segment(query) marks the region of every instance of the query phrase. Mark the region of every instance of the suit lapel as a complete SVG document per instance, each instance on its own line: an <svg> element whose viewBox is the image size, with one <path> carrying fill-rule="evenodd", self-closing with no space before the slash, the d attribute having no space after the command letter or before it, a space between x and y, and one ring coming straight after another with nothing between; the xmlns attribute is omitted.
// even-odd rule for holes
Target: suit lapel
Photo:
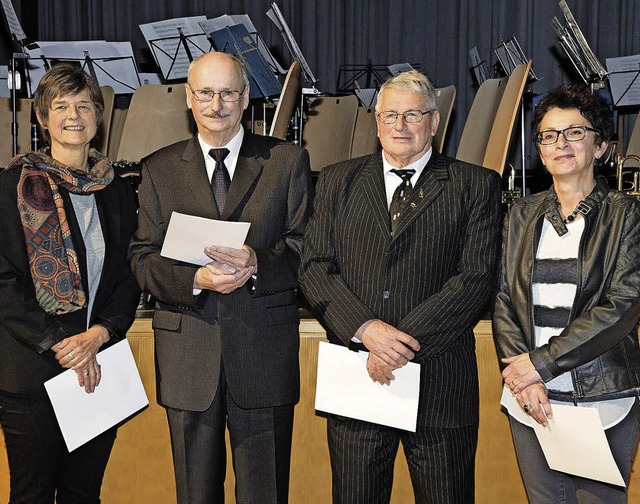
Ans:
<svg viewBox="0 0 640 504"><path fill-rule="evenodd" d="M390 220L384 179L383 166L381 154L374 154L364 160L365 164L362 170L361 182L363 185L363 192L371 211L372 218L376 221L382 232L388 237L390 233Z"/></svg>
<svg viewBox="0 0 640 504"><path fill-rule="evenodd" d="M430 160L425 167L414 188L407 203L408 207L399 218L398 225L393 240L397 239L422 213L428 207L435 201L443 190L443 181L448 180L449 176L446 159L433 149Z"/></svg>
<svg viewBox="0 0 640 504"><path fill-rule="evenodd" d="M193 136L188 142L183 153L182 158L184 165L182 170L184 182L191 192L192 197L196 202L198 207L203 208L203 216L216 219L220 218L211 188L210 181L207 174L204 158L196 136Z"/></svg>

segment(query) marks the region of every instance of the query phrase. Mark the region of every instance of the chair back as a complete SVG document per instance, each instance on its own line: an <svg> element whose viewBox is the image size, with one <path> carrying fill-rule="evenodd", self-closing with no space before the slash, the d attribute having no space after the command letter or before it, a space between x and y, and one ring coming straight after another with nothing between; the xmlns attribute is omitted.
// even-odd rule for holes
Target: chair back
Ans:
<svg viewBox="0 0 640 504"><path fill-rule="evenodd" d="M509 77L499 79L489 79L483 82L477 92L466 120L462 135L459 142L456 158L472 164L482 165L494 120Z"/></svg>
<svg viewBox="0 0 640 504"><path fill-rule="evenodd" d="M97 150L105 155L108 153L109 138L112 121L115 98L115 94L113 88L110 86L101 86L100 89L101 89L104 103L104 108L101 127L99 131L99 135L94 145Z"/></svg>
<svg viewBox="0 0 640 504"><path fill-rule="evenodd" d="M351 148L350 158L354 158L369 154L374 153L380 149L380 145L377 135L377 127L375 117L375 110L372 108L358 107L354 132Z"/></svg>
<svg viewBox="0 0 640 504"><path fill-rule="evenodd" d="M516 67L509 77L491 131L486 151L482 165L486 167L494 170L501 174L503 173L504 167L514 130L515 122L519 112L521 100L532 63L531 59L527 64L521 64Z"/></svg>
<svg viewBox="0 0 640 504"><path fill-rule="evenodd" d="M297 99L300 86L301 66L297 61L294 61L289 69L283 85L279 100L276 108L270 130L269 135L284 140L287 138L288 128L295 104Z"/></svg>
<svg viewBox="0 0 640 504"><path fill-rule="evenodd" d="M3 140L0 143L0 166L4 168L13 157L13 139L11 126L13 121L11 98L0 98L0 136ZM31 148L31 121L32 99L26 99L20 98L16 100L16 121L18 125L17 152L19 154L29 151Z"/></svg>
<svg viewBox="0 0 640 504"><path fill-rule="evenodd" d="M185 85L181 84L164 85L154 84L148 84L140 87L134 92L123 126L116 159L132 162L136 162L160 148L191 137L196 132L191 112L186 105Z"/></svg>
<svg viewBox="0 0 640 504"><path fill-rule="evenodd" d="M446 134L456 95L456 89L454 85L435 89L436 99L436 107L440 115L440 122L435 136L433 140L433 145L438 152L442 152L443 151Z"/></svg>
<svg viewBox="0 0 640 504"><path fill-rule="evenodd" d="M308 150L310 157L312 171L319 171L326 166L350 158L359 101L355 95L350 96L330 97L319 97L313 101L307 114L307 120L303 129L303 139L302 146Z"/></svg>

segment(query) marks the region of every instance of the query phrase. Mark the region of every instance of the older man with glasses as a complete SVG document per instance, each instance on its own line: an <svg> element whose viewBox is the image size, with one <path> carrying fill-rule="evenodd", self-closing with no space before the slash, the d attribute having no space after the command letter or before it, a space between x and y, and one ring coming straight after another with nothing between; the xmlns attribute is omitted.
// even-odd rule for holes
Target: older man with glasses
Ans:
<svg viewBox="0 0 640 504"><path fill-rule="evenodd" d="M333 503L366 504L390 502L395 456L402 441L410 471L417 503L460 504L474 502L474 464L479 418L478 382L473 328L490 296L495 281L501 216L500 203L500 178L496 172L448 158L431 147L439 122L433 85L423 74L412 70L389 79L380 89L376 106L377 129L383 152L344 162L324 169L318 182L314 210L305 239L301 285L314 313L320 318L332 343L369 352L366 369L372 381L389 385L395 371L411 361L421 366L419 407L416 433L339 416L328 415L328 439L333 477Z"/></svg>
<svg viewBox="0 0 640 504"><path fill-rule="evenodd" d="M300 261L303 234L311 208L309 153L298 147L271 138L245 133L240 121L249 101L249 83L245 67L232 56L222 53L208 53L194 60L189 68L185 99L197 124L198 135L160 150L143 161L138 230L131 243L132 269L142 288L157 298L154 320L158 390L158 401L167 408L177 487L177 499L180 504L223 503L226 462L225 431L228 427L236 481L236 503L287 503L294 405L299 397L297 274ZM201 267L161 256L161 247L173 211L208 218L252 223L244 247L236 249L211 245L204 250L211 262Z"/></svg>

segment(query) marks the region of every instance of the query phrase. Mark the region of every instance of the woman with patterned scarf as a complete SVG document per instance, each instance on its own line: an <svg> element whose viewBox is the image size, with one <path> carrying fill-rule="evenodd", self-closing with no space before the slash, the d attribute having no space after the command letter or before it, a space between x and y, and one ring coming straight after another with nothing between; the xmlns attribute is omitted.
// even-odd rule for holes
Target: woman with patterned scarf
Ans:
<svg viewBox="0 0 640 504"><path fill-rule="evenodd" d="M59 502L98 503L103 475L117 433L115 427L70 453L67 450L43 384L67 368L76 371L79 386L91 394L100 383L101 370L96 360L96 352L124 337L134 318L140 293L127 263L127 248L136 223L136 214L133 191L127 182L114 175L112 165L89 144L96 134L104 107L101 91L95 82L77 65L62 63L51 68L42 79L34 96L34 106L42 132L50 146L40 152L31 152L15 157L0 175L0 421L5 436L10 472L10 502L35 504Z"/></svg>

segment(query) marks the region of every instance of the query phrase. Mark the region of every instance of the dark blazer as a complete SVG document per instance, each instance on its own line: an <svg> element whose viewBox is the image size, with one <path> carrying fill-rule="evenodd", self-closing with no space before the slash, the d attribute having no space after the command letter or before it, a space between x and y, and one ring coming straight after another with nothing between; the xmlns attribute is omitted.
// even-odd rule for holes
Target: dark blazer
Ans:
<svg viewBox="0 0 640 504"><path fill-rule="evenodd" d="M313 215L306 234L301 285L314 313L324 325L332 342L351 346L351 338L359 327L368 319L379 319L415 337L422 346L414 360L422 365L418 425L449 427L475 425L478 421L478 387L473 328L494 287L500 239L500 178L496 172L449 158L434 152L413 190L410 201L411 209L402 216L396 233L391 238L381 153L337 164L324 169L317 184Z"/></svg>
<svg viewBox="0 0 640 504"><path fill-rule="evenodd" d="M86 331L87 308L63 315L53 316L46 313L38 304L29 268L23 231L17 207L17 187L21 169L4 170L0 175L0 221L2 225L2 238L0 242L0 389L12 393L44 392L43 382L65 370L57 362L50 347L64 338ZM117 177L107 187L95 193L95 197L106 247L102 274L89 325L100 323L109 330L112 342L123 339L134 319L140 292L129 268L127 257L128 244L136 224L136 212L134 194L128 182ZM80 264L82 278L86 278L86 252L68 192L60 188L71 233Z"/></svg>
<svg viewBox="0 0 640 504"><path fill-rule="evenodd" d="M158 401L165 406L194 411L205 411L212 403L217 386L222 360L227 383L235 402L243 408L269 407L297 402L299 395L297 280L304 231L311 209L310 171L308 153L298 147L270 138L246 133L222 215L218 214L197 137L161 149L143 161L142 178L139 188L139 227L131 245L131 266L142 288L158 299L153 322L155 332L158 393ZM159 252L173 211L207 218L251 222L246 243L256 251L258 262L258 276L253 293L249 285L225 295L206 290L193 296L193 280L198 266L162 257Z"/></svg>

